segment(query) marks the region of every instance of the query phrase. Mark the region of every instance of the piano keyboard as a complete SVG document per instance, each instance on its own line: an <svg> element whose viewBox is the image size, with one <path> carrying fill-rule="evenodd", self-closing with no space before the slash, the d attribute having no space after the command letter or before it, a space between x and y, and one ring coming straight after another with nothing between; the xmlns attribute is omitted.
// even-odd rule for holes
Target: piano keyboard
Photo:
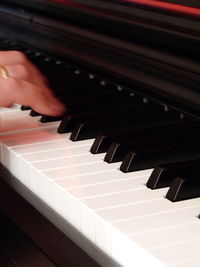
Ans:
<svg viewBox="0 0 200 267"><path fill-rule="evenodd" d="M134 172L124 173L119 170L120 163L107 164L103 162L104 154L92 155L89 150L94 140L90 139L85 141L73 142L69 139L70 134L57 134L56 132L59 122L51 122L43 125L37 118L28 116L29 111L21 111L17 109L7 110L3 108L0 114L1 122L1 162L17 179L84 235L95 245L102 250L121 266L189 266L197 266L200 262L198 251L200 243L200 228L198 216L200 209L200 203L198 198L173 203L165 198L168 188L153 190L147 188L146 184L153 169L142 170ZM19 123L15 124L17 118Z"/></svg>
<svg viewBox="0 0 200 267"><path fill-rule="evenodd" d="M115 110L110 110L108 92L104 91L106 97L104 114L112 113L125 120L115 123L115 116L101 120L95 105L104 107L103 97L99 96L100 103L94 101L95 97L90 88L86 83L82 86L87 88L91 101L86 98L86 102L81 102L81 97L78 98L79 104L74 103L74 92L70 89L69 114L74 112L76 106L80 117L82 112L83 123L77 122L70 132L66 122L67 114L60 122L60 118L54 119L47 116L42 116L43 124L40 120L41 116L29 116L30 110L21 111L20 107L16 105L11 109L1 109L0 118L1 162L15 178L38 197L59 216L70 224L84 236L96 248L102 251L111 258L116 266L165 266L182 267L190 265L194 267L200 264L199 248L200 244L200 228L199 219L200 205L198 192L189 197L185 197L185 193L179 194L187 199L180 201L175 201L180 191L176 190L174 202L166 198L169 186L152 190L146 186L156 167L151 160L145 166L141 159L148 155L161 164L183 161L181 153L190 161L199 160L198 144L186 143L183 149L179 144L179 139L174 139L173 135L169 138L174 142L168 144L163 131L153 122L148 120L153 118L165 127L170 126L180 138L181 142L186 141L176 127L186 127L172 110L172 117L165 107L154 104L157 110L163 109L163 116L155 115L150 106L152 114L146 120L143 115L132 119L130 115L131 106L123 111L124 117ZM119 154L112 154L110 158L111 165L104 161L112 149L113 143L101 153L93 154L89 151L94 149L98 136L95 140L97 133L118 131L118 139L123 138L122 130L125 125L130 133L137 132L134 127L128 127L130 120L139 128L144 123L148 126L143 130L152 135L152 144L146 141L143 149L137 148L132 161L129 159L131 151L125 149L128 142L124 142ZM157 147L150 126L158 127L163 135L163 139L158 136L158 143ZM127 100L127 95L123 93L119 96L125 105L134 102L133 95L129 94L131 101ZM136 95L141 105L149 104L146 98ZM169 156L164 162L159 157L160 149L163 154L168 152ZM195 131L191 133L186 129L189 137L196 138ZM102 79L99 86L105 88L106 82ZM75 69L74 74L78 81L79 73ZM92 106L95 116L90 114L91 110L88 104ZM102 266L111 266L103 263L97 259ZM74 88L71 82L76 79L71 77L70 86ZM93 82L94 77L90 74L89 79ZM121 86L116 89L121 94ZM182 152L177 154L177 146ZM133 161L138 162L137 169ZM59 97L63 94L57 91ZM67 100L66 94L62 99ZM37 58L33 56L34 60L38 62ZM137 125L138 117L141 121ZM50 85L56 82L51 80ZM197 175L194 177L198 183ZM61 63L57 61L57 67ZM189 153L192 149L195 153ZM174 187L170 186L172 192Z"/></svg>

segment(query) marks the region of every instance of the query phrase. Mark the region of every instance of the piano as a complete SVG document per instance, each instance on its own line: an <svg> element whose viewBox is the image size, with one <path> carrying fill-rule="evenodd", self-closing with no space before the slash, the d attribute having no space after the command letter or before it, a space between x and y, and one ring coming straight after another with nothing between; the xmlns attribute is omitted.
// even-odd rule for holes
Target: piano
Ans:
<svg viewBox="0 0 200 267"><path fill-rule="evenodd" d="M28 107L21 107L16 103L11 109L1 108L0 117L1 166L0 207L3 212L12 219L57 266L101 266L105 267L120 266L130 267L151 266L195 267L200 265L200 200L200 144L199 140L200 128L200 61L200 8L199 1L193 0L168 1L150 0L86 0L33 0L29 1L15 0L1 0L0 9L0 50L20 50L48 77L50 86L57 96L67 107L67 113L57 119L38 113Z"/></svg>

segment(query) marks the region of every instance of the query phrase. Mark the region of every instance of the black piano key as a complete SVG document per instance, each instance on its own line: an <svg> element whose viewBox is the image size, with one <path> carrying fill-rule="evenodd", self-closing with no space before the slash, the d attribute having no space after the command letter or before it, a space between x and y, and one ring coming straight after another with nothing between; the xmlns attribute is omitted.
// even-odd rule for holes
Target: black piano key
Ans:
<svg viewBox="0 0 200 267"><path fill-rule="evenodd" d="M147 116L135 114L131 114L130 113L128 117L120 118L114 118L111 120L106 120L106 118L102 120L98 121L83 121L78 123L72 131L71 140L75 141L87 139L94 138L100 133L102 132L121 131L121 129L127 130L145 127L152 127L156 125L162 125L170 123L172 123L172 121L177 121L179 120L174 113L163 112L163 113L156 114L154 113Z"/></svg>
<svg viewBox="0 0 200 267"><path fill-rule="evenodd" d="M120 128L121 127L129 127L130 123L127 119L121 120L117 120L117 119L112 121L112 118L111 120L101 119L102 120L97 122L95 121L84 121L77 123L73 130L71 135L70 138L73 141L77 141L86 139L90 139L96 137L96 135L104 129L111 130L116 130Z"/></svg>
<svg viewBox="0 0 200 267"><path fill-rule="evenodd" d="M69 132L71 132L73 127L74 127L73 122L73 117L69 114L65 114L62 119L60 124L57 130L57 132L61 134ZM70 126L70 122L72 118L72 129Z"/></svg>
<svg viewBox="0 0 200 267"><path fill-rule="evenodd" d="M104 134L106 133L100 134L98 134L93 143L91 147L90 152L93 154L97 154L106 152L111 144L115 142L116 139L120 136L125 136L129 134L127 132L123 133L120 132L118 136L116 133L112 133ZM135 132L134 130L133 132ZM131 133L131 130L130 131Z"/></svg>
<svg viewBox="0 0 200 267"><path fill-rule="evenodd" d="M99 110L99 109L110 110L114 107L121 105L122 108L126 106L133 106L133 104L130 98L128 97L122 97L120 102L120 97L118 98L106 98L106 97L103 99L99 99L101 100L97 102L95 101L90 101L90 99L87 100L87 99L80 100L79 102L73 102L71 103L67 101L66 103L64 102L63 102L67 107L68 113L72 113L91 112L95 112Z"/></svg>
<svg viewBox="0 0 200 267"><path fill-rule="evenodd" d="M132 146L128 145L122 145L118 143L115 142L111 144L108 150L104 159L107 163L112 163L116 162L121 161L126 153L130 150L131 150L132 147L133 145L135 150L137 150L138 147L137 144L132 145Z"/></svg>
<svg viewBox="0 0 200 267"><path fill-rule="evenodd" d="M174 202L200 197L200 173L196 173L196 176L190 178L189 174L188 177L184 178L180 177L176 177L173 181L167 193L166 198Z"/></svg>
<svg viewBox="0 0 200 267"><path fill-rule="evenodd" d="M189 174L199 172L200 174L200 160L194 160L196 161L191 161L176 163L168 164L160 166L157 166L153 171L147 182L147 187L152 189L156 189L170 186L170 185L174 178L178 176L183 175L186 173Z"/></svg>
<svg viewBox="0 0 200 267"><path fill-rule="evenodd" d="M150 135L150 138L146 137L141 138L139 137L125 143L119 143L115 142L111 144L105 156L104 160L108 163L112 163L122 161L125 155L128 151L132 151L136 153L141 154L154 153L167 150L169 146L169 143L165 140L155 140L155 136L154 139Z"/></svg>
<svg viewBox="0 0 200 267"><path fill-rule="evenodd" d="M141 126L141 123L138 116L133 118L128 113L128 117L124 117L102 118L97 121L98 120L93 120L81 121L77 123L72 132L70 139L74 141L82 140L87 139L94 138L98 134L101 132L110 131L118 131L121 129L129 129L133 127L133 124L135 128L136 126L136 122L140 124Z"/></svg>
<svg viewBox="0 0 200 267"><path fill-rule="evenodd" d="M179 123L172 123L172 125L161 125L153 127L146 127L148 128L142 127L138 129L131 129L128 131L124 131L108 133L104 133L100 134L96 137L94 142L91 147L90 152L93 154L103 153L107 151L110 145L115 142L124 142L122 141L132 138L134 141L134 139L144 135L149 136L150 134L150 136L155 133L162 134L161 130L162 131L166 132L168 130L179 128L183 125Z"/></svg>
<svg viewBox="0 0 200 267"><path fill-rule="evenodd" d="M30 110L31 108L27 106L23 106L22 104L21 109L23 111Z"/></svg>
<svg viewBox="0 0 200 267"><path fill-rule="evenodd" d="M121 171L127 173L125 172L130 172L144 169L153 168L158 165L164 164L173 163L190 160L196 160L200 159L200 145L195 145L195 144L187 146L184 146L180 144L180 146L175 148L176 149L170 148L166 151L162 151L154 153L146 153L129 151L125 156L121 165L120 168Z"/></svg>
<svg viewBox="0 0 200 267"><path fill-rule="evenodd" d="M67 102L68 101L73 102L82 100L86 101L87 100L88 102L97 101L100 99L104 99L108 97L116 97L116 93L118 98L119 97L127 95L128 94L122 93L124 94L115 92L117 91L109 90L103 90L99 91L87 89L77 95L78 94L73 91L72 93L67 90L63 90L63 88L58 88L55 92L56 96L62 99Z"/></svg>
<svg viewBox="0 0 200 267"><path fill-rule="evenodd" d="M198 140L200 132L195 127L194 129L185 127L185 133L183 137L182 132L182 128L178 128L173 130L169 128L170 129L161 129L160 131L152 132L151 134L147 134L137 133L127 137L123 138L121 143L115 142L110 146L108 150L104 160L109 163L117 162L122 160L126 153L130 150L134 152L150 153L151 152L153 153L157 151L166 150L170 149L176 146L181 143L181 145L187 142L188 138L192 138L193 142L197 138Z"/></svg>
<svg viewBox="0 0 200 267"><path fill-rule="evenodd" d="M79 113L70 114L66 114L63 118L58 128L58 133L62 133L71 132L75 126L79 121L86 120L99 120L103 117L107 117L106 118L110 117L117 116L120 114L124 114L129 112L133 112L135 110L131 107L132 108L126 107L122 108L120 107L116 107L115 109L107 111L108 110L98 110L94 112L89 112L85 113L83 112L79 114Z"/></svg>
<svg viewBox="0 0 200 267"><path fill-rule="evenodd" d="M107 163L112 163L122 161L126 153L130 150L135 152L139 151L143 151L143 153L146 153L150 151L154 152L155 150L160 152L161 148L158 143L158 145L152 144L153 143L149 140L151 139L139 138L139 137L132 140L131 141L127 140L128 142L123 143L119 143L115 142L110 145L104 159ZM164 147L166 147L165 144ZM151 142L150 144L148 143Z"/></svg>
<svg viewBox="0 0 200 267"><path fill-rule="evenodd" d="M143 136L147 136L147 138L152 135L157 134L157 136L161 135L166 132L169 131L173 131L179 129L185 128L187 125L180 121L179 123L174 122L174 123L167 125L156 125L152 128L153 127L142 127L138 129L131 129L128 131L123 131L108 133L103 133L98 135L95 140L90 150L91 153L95 154L102 153L106 152L111 144L115 142L122 142L125 140L132 138L132 140L139 137Z"/></svg>
<svg viewBox="0 0 200 267"><path fill-rule="evenodd" d="M33 110L32 109L29 115L33 117L40 116L41 116L41 114Z"/></svg>
<svg viewBox="0 0 200 267"><path fill-rule="evenodd" d="M94 120L98 121L102 119L101 118L105 117L106 118L111 118L111 117L115 118L121 116L122 114L126 115L126 113L128 113L137 114L135 113L142 114L148 112L158 111L162 111L162 106L158 105L147 104L143 105L139 104L140 105L134 104L134 106L131 102L131 104L123 105L112 105L104 106L104 110L100 108L96 110L93 110L93 112L89 111L85 112L81 111L81 113L77 113L71 114L69 112L64 116L60 125L58 129L58 133L62 133L71 132L77 123L84 120Z"/></svg>
<svg viewBox="0 0 200 267"><path fill-rule="evenodd" d="M124 101L129 100L130 103L129 97L126 94L126 96L119 93L117 96L113 92L107 93L109 92L103 92L100 94L96 94L89 92L85 91L84 95L80 93L74 94L74 92L73 91L73 95L66 93L61 94L57 92L55 92L56 95L65 105L70 107L70 103L78 105L77 104L77 103L81 105L93 105L96 103L102 103L102 102L106 103L110 103L116 101L120 102L119 101L120 97L122 101Z"/></svg>
<svg viewBox="0 0 200 267"><path fill-rule="evenodd" d="M120 104L120 98L116 99L118 100L114 99L113 100L109 99L106 99L99 102L84 102L66 103L68 113L71 114L80 114L84 112L85 113L91 113L89 114L98 113L100 109L101 110L108 113L115 110L119 110L121 108L122 110L135 107L135 104L131 103L133 101L129 100L127 101L124 99L123 98ZM113 102L114 100L114 104ZM102 107L103 105L103 109Z"/></svg>
<svg viewBox="0 0 200 267"><path fill-rule="evenodd" d="M110 115L112 114L118 113L121 109L121 113L125 112L128 110L134 109L137 107L130 101L128 104L126 101L121 103L120 106L115 100L115 104L110 104L113 102L111 101L107 101L109 102L103 101L105 102L93 103L90 104L86 103L78 103L70 104L72 103L67 104L67 109L69 114L75 114L70 118L75 122L77 123L77 121L80 122L84 120L85 127L90 124L92 125L98 123L98 127L101 125L102 121L106 121L106 118L102 117L103 118L98 118L98 122L94 121L96 117L100 115L94 115L96 114L100 114L100 112L105 113L107 113L110 120ZM69 118L65 118L65 119L62 124L61 128L62 132L67 131L68 131L68 126L67 126ZM117 120L120 120L119 115L117 117L113 115L113 122ZM133 113L136 113L135 109ZM102 110L102 106L103 104L103 108Z"/></svg>
<svg viewBox="0 0 200 267"><path fill-rule="evenodd" d="M40 122L45 123L57 121L63 120L62 119L64 115L62 116L54 117L46 115L42 115L41 120L40 118Z"/></svg>
<svg viewBox="0 0 200 267"><path fill-rule="evenodd" d="M98 100L97 98L99 97L103 98L104 95L105 97L106 98L116 94L113 92L109 92L103 91L96 93L95 92L96 88L87 88L79 86L74 87L63 85L56 84L56 86L50 84L50 86L49 86L54 92L54 94L64 102L72 101L76 102L75 101L85 100L84 101L88 99L88 102L93 96L94 100L96 98ZM64 83L66 84L66 80ZM82 88L82 90L79 89Z"/></svg>

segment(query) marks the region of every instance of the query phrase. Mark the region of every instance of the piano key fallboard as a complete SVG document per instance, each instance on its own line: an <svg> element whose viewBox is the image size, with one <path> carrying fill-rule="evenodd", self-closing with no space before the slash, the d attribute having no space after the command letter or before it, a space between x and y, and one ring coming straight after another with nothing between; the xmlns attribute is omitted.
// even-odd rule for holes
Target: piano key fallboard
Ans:
<svg viewBox="0 0 200 267"><path fill-rule="evenodd" d="M1 109L0 118L1 162L16 179L38 197L59 216L75 228L97 249L102 251L113 260L113 266L172 266L176 267L193 266L199 266L200 262L199 250L200 244L200 226L198 216L200 212L199 192L200 146L198 137L200 129L198 120L187 117L161 103L154 102L143 96L126 89L92 73L83 70L57 58L6 40L1 40L0 49L10 50L17 49L24 52L45 74L49 78L49 82L56 95L65 103L68 109L64 117L54 118L38 114L26 107L15 106L11 109ZM99 258L95 259L103 266L112 266ZM59 220L52 220L59 225Z"/></svg>

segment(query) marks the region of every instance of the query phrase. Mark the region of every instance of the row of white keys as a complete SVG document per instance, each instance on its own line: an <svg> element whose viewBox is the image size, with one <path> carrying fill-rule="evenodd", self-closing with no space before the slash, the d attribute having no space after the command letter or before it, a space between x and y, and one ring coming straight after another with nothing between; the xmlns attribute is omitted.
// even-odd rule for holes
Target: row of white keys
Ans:
<svg viewBox="0 0 200 267"><path fill-rule="evenodd" d="M150 252L162 261L166 263L167 265L174 264L178 261L187 261L191 259L191 258L195 259L199 256L196 250L192 251L187 250L181 250L181 245L187 246L186 243L200 238L199 223L199 219L196 217L199 212L199 206L195 207L195 201L198 205L199 200L193 200L188 203L188 207L185 209L176 210L172 212L168 212L164 214L159 214L146 217L145 216L117 223L114 223L115 228L119 231L118 237L119 241L122 236L125 237L135 243L135 242ZM193 202L194 206L193 208L189 207L193 204L190 202ZM115 230L112 237L116 237ZM162 257L166 254L169 256L166 258ZM176 249L169 249L174 246ZM175 260L175 254L177 258ZM190 253L191 251L193 255Z"/></svg>
<svg viewBox="0 0 200 267"><path fill-rule="evenodd" d="M11 173L16 177L26 186L33 192L44 200L47 200L44 198L42 198L43 194L47 196L48 188L48 182L51 183L51 180L42 179L41 183L45 186L41 186L39 178L37 174L38 170L31 168L31 161L26 161L23 159L23 155L30 154L32 148L34 148L32 153L35 161L37 158L38 153L43 152L48 150L48 155L54 155L57 153L58 157L63 152L63 156L67 154L66 148L71 151L71 148L69 148L72 144L76 147L78 143L74 143L68 139L70 134L62 134L64 135L55 134L57 129L57 124L55 128L53 123L50 124L54 126L53 133L51 128L51 130L47 129L46 124L42 124L39 130L32 133L32 129L28 132L26 137L23 136L24 128L22 130L22 135L20 138L20 132L13 132L5 134L1 139L2 145L1 153L2 155L2 162L4 166L8 168ZM33 118L28 116L25 120L32 121ZM83 142L79 142L80 147L84 146ZM29 176L29 173L32 170L37 172L32 175L32 171ZM56 146L55 141L59 143ZM38 121L37 128L40 124ZM27 166L23 168L26 164ZM85 142L88 143L88 141Z"/></svg>
<svg viewBox="0 0 200 267"><path fill-rule="evenodd" d="M49 197L48 202L53 206L55 205L51 202L53 198L54 192L58 187L63 192L63 196L66 197L68 190L74 202L70 201L70 205L72 213L71 216L68 208L68 216L73 225L80 229L80 207L77 203L78 197L70 193L69 188L86 187L90 186L92 184L101 184L104 186L110 182L114 182L123 184L121 180L125 177L123 175L120 171L118 175L113 175L116 171L113 166L108 166L107 171L104 164L102 161L102 155L93 156L86 153L82 155L71 155L71 157L65 158L55 159L59 167L59 168L54 168L50 170L45 170L45 168L49 168L46 163L52 163L52 158L50 155L50 159L48 162L47 160L39 162L32 162L30 167L30 162L25 161L22 158L23 166L27 164L28 168L23 168L23 170L27 169L26 177L37 177L37 182L33 185L32 183L32 188L35 187L35 190L41 190L40 194L42 195L43 189L48 186L46 182L50 185L49 190ZM134 176L133 174L126 175L131 178L127 185L125 190L127 190L134 181L132 181ZM116 187L116 191L122 190L120 184ZM58 172L62 177L64 176L66 178L58 178ZM60 167L60 163L64 162L64 167ZM30 160L30 155L26 154ZM94 196L98 193L94 191ZM66 206L66 201L62 201ZM59 205L61 208L62 204ZM77 214L77 217L74 215ZM102 186L98 186L99 188Z"/></svg>
<svg viewBox="0 0 200 267"><path fill-rule="evenodd" d="M177 203L171 203L173 207L167 211L167 210L162 200L156 201L155 202L156 211L159 206L161 211L157 214L153 214L155 211L154 207L149 206L150 212L143 210L141 216L137 217L138 212L133 208L131 212L135 213L135 218L130 216L130 218L126 217L127 211L125 211L125 219L123 218L117 222L113 222L113 227L110 231L112 236L105 235L104 239L101 232L106 232L107 226L107 220L102 220L102 222L97 224L97 233L100 241L105 243L105 240L118 248L113 251L113 257L117 259L121 255L115 252L120 250L121 239L125 240L129 243L131 241L139 245L149 251L167 265L174 264L178 261L186 261L197 258L198 254L196 249L192 250L182 250L182 246L186 241L190 242L194 239L200 239L199 219L197 218L200 208L199 198L190 200ZM130 250L127 256L126 252L120 260L124 260L129 258L129 262L133 262L135 258L131 258L133 254ZM116 219L116 209L112 215L112 210L110 210L109 216L112 216ZM169 248L175 246L174 250ZM115 230L117 228L118 233L117 235ZM186 235L185 232L186 228L188 231ZM145 210L148 206L149 202L145 207ZM177 241L178 245L174 246ZM108 216L104 212L104 216ZM101 229L105 227L105 231ZM142 208L138 206L137 209ZM121 212L118 208L119 214ZM176 255L176 258L173 256ZM167 201L169 200L163 199Z"/></svg>
<svg viewBox="0 0 200 267"><path fill-rule="evenodd" d="M13 175L20 178L26 186L29 181L26 171L29 167L32 162L36 162L37 160L42 158L44 163L46 156L53 159L60 158L64 165L66 163L64 159L68 154L69 162L73 155L76 156L83 153L83 155L88 154L89 145L91 145L91 141L85 141L77 143L73 143L69 138L69 134L58 135L56 132L59 123L56 124L52 123L52 127L49 128L43 124L40 130L32 132L30 130L25 139L23 136L16 138L16 134L9 135L7 140L6 135L3 140L2 150L3 160L2 158L3 165L7 167ZM26 161L26 156L30 160ZM50 166L53 165L51 160ZM84 153L82 148L85 148ZM29 152L34 151L31 153Z"/></svg>
<svg viewBox="0 0 200 267"><path fill-rule="evenodd" d="M164 262L169 266L186 266L199 267L200 265L200 257L199 253L200 243L200 238L199 240L198 237L194 240L190 240L185 242L174 244L172 244L163 248L152 250L152 253L157 257Z"/></svg>
<svg viewBox="0 0 200 267"><path fill-rule="evenodd" d="M100 180L103 174L105 176L107 173L107 179L106 183L108 183L110 177L114 178L115 176L118 181L114 184L113 182L110 188L107 184L102 184L101 194L105 195L105 191L106 187L113 193L113 186L116 185L115 193L119 191L125 190L126 191L132 186L134 186L135 179L141 177L143 178L144 174L144 172L140 172L142 173L137 177L137 175L133 174L127 174L126 178L128 183L127 184L123 190L121 187L124 183L124 174L118 171L118 175L116 175L116 170L110 175L110 170L106 173L104 170L103 173L98 173L94 174L96 179L96 175L100 175ZM69 203L69 196L68 194L68 199L65 199L61 198L61 201L59 206L62 207L64 202L65 208L67 207L67 214L65 214L66 212L63 208L63 211L59 214L63 214L68 220L72 222L72 224L78 228L81 226L76 223L80 221L80 203L77 202L77 197L71 198L70 204L68 205L67 205L67 201ZM84 226L86 225L82 225L81 229L82 231L88 238L93 239L88 233L84 231L86 227ZM50 203L50 199L54 199L55 201L55 187L54 184L52 188L54 192L54 194L49 194L50 198L48 202L49 203ZM71 177L71 174L68 172L66 172L66 167L64 167L63 169L64 173L60 176L66 175L65 176ZM100 164L99 162L97 166L95 162L94 168L95 167L94 171L98 171L98 165ZM83 173L82 172L81 176L83 179L90 176L92 175L83 175ZM52 170L51 178L52 180L53 175L56 175L54 170ZM34 163L32 164L40 164L40 167L42 167L42 162ZM61 179L62 181L66 181L71 178L64 178L66 179ZM48 188L47 184L44 185L43 189ZM87 164L87 169L89 173L89 170L90 166ZM102 183L102 181L101 180L96 181L96 183ZM94 196L96 196L98 192L94 191ZM145 171L145 173L149 175L150 171L149 172ZM88 184L86 185L85 185L82 184L83 187L88 186L89 188ZM33 177L37 175L31 174L32 178ZM39 187L43 188L42 187L42 185L40 183ZM44 168L47 167L45 162ZM77 188L81 185L77 184ZM106 194L110 194L109 190ZM51 170L47 171L51 173ZM65 185L65 191L66 189L66 183ZM98 190L101 186L100 187L95 190ZM50 193L51 190L47 192ZM113 166L111 169L113 170ZM77 180L77 176L76 174L76 178ZM90 192L90 196L91 198L91 194ZM65 193L65 197L67 196ZM144 185L141 186L144 187ZM73 196L72 193L71 196ZM74 201L72 201L73 198ZM110 165L105 165L108 166ZM43 180L44 182L44 177ZM144 181L147 179L143 180ZM37 185L38 186L38 182Z"/></svg>
<svg viewBox="0 0 200 267"><path fill-rule="evenodd" d="M105 209L96 210L95 213L99 216L100 220L96 221L95 220L96 241L100 247L104 248L108 251L112 251L112 235L110 234L107 235L107 230L108 224L112 226L111 231L112 233L112 228L117 229L126 237L130 239L134 233L141 234L151 231L159 229L161 227L165 228L180 225L183 223L179 216L183 210L186 216L183 216L183 221L185 218L185 223L189 223L194 220L198 220L195 216L200 209L200 204L198 200L192 200L187 203L175 203L179 205L170 205L169 201L165 199L160 195L159 199L159 193L157 190L158 194L150 197L147 196L146 201L144 199L146 198L141 196L141 203L139 197L135 203L124 204L117 207L112 208L112 206L104 208ZM143 243L141 247L145 247L145 243ZM92 220L88 219L91 225ZM160 246L159 241L156 246ZM144 193L145 195L145 190L140 194ZM134 235L132 239L134 241Z"/></svg>
<svg viewBox="0 0 200 267"><path fill-rule="evenodd" d="M157 192L158 192L158 191L157 190ZM91 196L91 195L90 194L90 196Z"/></svg>
<svg viewBox="0 0 200 267"><path fill-rule="evenodd" d="M54 123L50 125L44 125L39 128L32 130L34 129L29 129L29 131L25 132L25 131L14 133L10 133L0 136L1 145L2 147L2 151L1 156L3 156L2 161L4 165L5 166L10 169L9 163L10 165L9 150L13 147L21 146L29 144L40 143L44 141L46 141L45 142L53 140L51 141L59 140L60 136L56 133L58 125L58 123Z"/></svg>
<svg viewBox="0 0 200 267"><path fill-rule="evenodd" d="M95 235L97 245L107 252L113 254L114 258L119 260L118 256L120 255L118 249L115 251L112 246L116 244L116 239L115 235L111 234L117 228L122 232L124 231L123 236L147 249L147 242L150 236L146 235L143 242L139 242L140 236L135 241L133 237L128 235L135 231L137 235L146 231L147 233L160 228L161 227L165 228L181 226L184 222L185 224L193 222L198 225L199 222L195 215L197 215L200 209L200 204L199 199L195 199L176 203L172 203L163 197L166 193L168 189L153 190L140 188L144 181L141 177L140 186L135 179L134 192L128 190L123 193L116 193L118 191L123 191L125 185L127 181L123 180L121 187L115 192L115 183L110 184L112 189L109 193L109 185L101 185L95 190L94 185L86 188L77 188L67 191L80 198L84 196L81 203L85 202L86 206L82 208L82 213L81 218L83 222L82 227L86 227L83 232L91 232L93 228L93 239ZM163 245L161 241L165 238L164 232L158 233L157 234L161 236L160 240L156 240L156 245L159 247ZM173 243L176 239L181 243L180 237L184 236L184 229L182 229L182 234L171 236L175 238L169 242ZM131 251L129 259L130 266L135 263L135 254ZM185 240L194 238L195 228L193 233L184 239ZM120 251L123 251L123 243L119 239L117 243L121 247ZM186 262L191 255L184 254ZM128 259L126 254L121 263ZM88 206L94 210L89 212ZM126 220L130 223L128 228L127 225ZM109 224L113 224L113 231ZM120 228L120 222L124 227ZM96 216L100 214L100 219ZM173 257L168 259L173 261Z"/></svg>
<svg viewBox="0 0 200 267"><path fill-rule="evenodd" d="M43 185L45 178L44 176L40 178L41 182L37 183L43 192L48 188L48 196L46 196L46 199L49 204L57 210L59 214L60 214L69 221L84 234L84 235L95 243L95 239L94 224L90 229L91 223L88 225L88 221L84 219L88 215L83 215L87 208L81 201L81 196L74 195L69 191L65 183L62 187L59 186L56 194L57 187L55 187L55 183L46 183ZM120 172L116 176L116 170L114 171L108 171L98 172L94 174L86 174L81 173L78 179L77 175L73 175L76 180L82 180L81 186L78 182L76 186L73 184L74 190L75 188L84 189L94 187L91 192L89 189L89 196L93 197L99 194L104 196L105 195L116 194L124 190L126 192L133 186L135 185L136 180L140 179L141 182L146 180L144 180L144 173L140 175L131 174L127 174L128 178L124 179L124 174ZM66 183L68 179L72 181L73 179L70 172L66 172L66 168L64 168L64 173L67 178L59 180L55 180L59 183L61 180ZM85 178L87 182L89 178L93 186L87 183L85 185L84 183ZM107 174L107 181L101 181L101 177L105 176ZM85 165L90 173L91 164ZM95 167L94 171L97 170L98 164L95 163L93 167ZM63 194L61 194L60 189L64 189ZM36 176L31 171L31 175L32 177ZM69 188L71 188L71 184L68 182ZM140 187L144 188L144 185L140 185ZM90 215L89 220L93 219ZM110 251L103 250L107 253ZM109 177L112 177L110 182ZM55 201L51 202L52 198ZM75 168L78 168L78 164ZM93 181L91 180L93 175ZM129 200L133 202L133 199ZM55 206L56 203L59 206ZM85 193L84 197L87 195ZM111 256L111 253L108 254ZM139 181L138 186L139 188ZM73 191L73 189L70 190ZM94 222L94 220L91 221Z"/></svg>
<svg viewBox="0 0 200 267"><path fill-rule="evenodd" d="M22 112L19 108L19 107L14 108L16 109L10 109L12 110L7 109L6 111L2 111L1 107L0 110L0 136L4 135L7 133L15 133L19 132L28 131L31 129L37 129L41 127L42 125L43 124L39 121L40 117L40 116L33 117L29 116L30 110L24 111ZM47 125L49 125L49 123L44 124Z"/></svg>
<svg viewBox="0 0 200 267"><path fill-rule="evenodd" d="M1 147L3 143L7 149L13 146L26 144L27 143L33 142L33 143L37 142L38 134L44 139L48 139L45 129L49 128L48 129L52 134L48 136L51 140L55 135L58 124L58 122L52 123L42 124L39 120L40 117L32 117L28 115L30 111L25 111L23 112L19 110L11 110L11 111L0 113L0 135ZM5 159L3 163L5 163L8 165L4 165L10 169L9 163L10 161L9 159ZM1 162L4 160L1 157ZM2 152L0 156L2 157ZM7 156L5 154L4 158Z"/></svg>

